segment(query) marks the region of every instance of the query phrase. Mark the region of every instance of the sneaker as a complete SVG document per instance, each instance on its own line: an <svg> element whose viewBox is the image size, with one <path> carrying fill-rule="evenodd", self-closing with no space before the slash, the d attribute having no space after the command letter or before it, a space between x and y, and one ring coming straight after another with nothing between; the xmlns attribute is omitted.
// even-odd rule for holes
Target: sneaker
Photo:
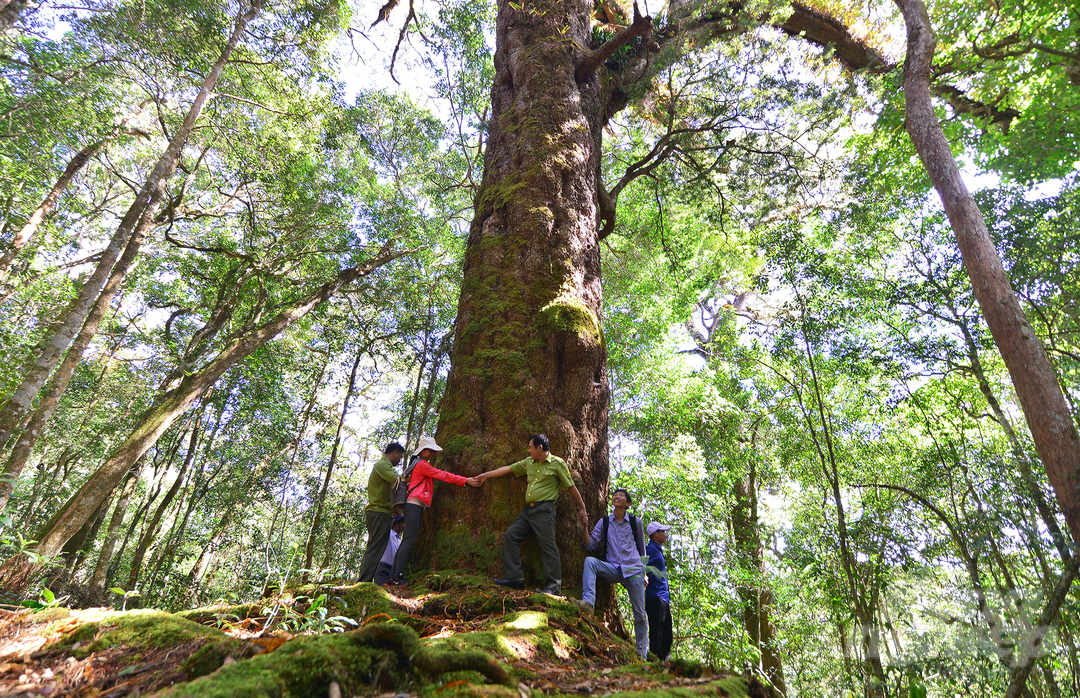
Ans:
<svg viewBox="0 0 1080 698"><path fill-rule="evenodd" d="M592 617L594 614L594 606L590 603L570 597L569 600L573 602L579 609L582 616Z"/></svg>

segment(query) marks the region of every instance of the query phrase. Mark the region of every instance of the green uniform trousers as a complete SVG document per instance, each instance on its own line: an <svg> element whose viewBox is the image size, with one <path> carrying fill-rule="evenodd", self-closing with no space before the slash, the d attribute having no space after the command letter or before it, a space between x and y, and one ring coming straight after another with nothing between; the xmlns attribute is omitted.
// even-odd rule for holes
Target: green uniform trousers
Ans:
<svg viewBox="0 0 1080 698"><path fill-rule="evenodd" d="M393 523L393 515L384 513L369 511L365 513L368 533L368 540L366 549L361 563L358 581L363 582L369 582L373 581L380 560L385 550Z"/></svg>
<svg viewBox="0 0 1080 698"><path fill-rule="evenodd" d="M527 505L504 533L504 576L509 579L524 579L520 547L521 543L531 534L537 537L541 550L546 586L561 587L561 560L555 537L556 500L548 500Z"/></svg>

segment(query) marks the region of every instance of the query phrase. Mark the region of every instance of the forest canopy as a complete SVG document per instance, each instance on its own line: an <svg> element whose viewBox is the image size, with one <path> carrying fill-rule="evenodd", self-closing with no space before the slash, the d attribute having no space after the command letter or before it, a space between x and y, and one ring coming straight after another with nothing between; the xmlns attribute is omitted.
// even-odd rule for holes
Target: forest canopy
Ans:
<svg viewBox="0 0 1080 698"><path fill-rule="evenodd" d="M62 597L75 606L133 603L177 612L220 601L251 602L298 579L356 580L365 545L368 476L387 443L433 436L445 447L437 466L468 477L523 459L528 435L543 432L569 467L593 521L608 511L613 488L629 490L635 516L673 526L667 548L676 655L747 672L789 695L1080 695L1080 595L1075 586L1080 535L1080 231L1080 11L1053 0L840 2L670 0L664 5L559 0L347 3L336 0L6 0L0 21L0 603ZM505 477L473 491L439 485L409 571L458 569L501 577L501 534L520 508L525 485ZM559 502L564 591L578 596L583 556L573 502ZM525 546L529 582L539 571L537 551Z"/></svg>

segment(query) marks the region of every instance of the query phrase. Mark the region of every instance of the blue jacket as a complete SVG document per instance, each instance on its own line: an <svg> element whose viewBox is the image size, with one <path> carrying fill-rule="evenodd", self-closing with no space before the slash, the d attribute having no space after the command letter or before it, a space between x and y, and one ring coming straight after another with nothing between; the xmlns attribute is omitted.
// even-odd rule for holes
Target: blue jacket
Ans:
<svg viewBox="0 0 1080 698"><path fill-rule="evenodd" d="M660 545L651 539L646 547L648 558L648 567L658 569L663 575L658 577L650 568L649 572L649 581L645 591L645 598L658 597L666 603L670 604L669 588L666 573L666 562Z"/></svg>

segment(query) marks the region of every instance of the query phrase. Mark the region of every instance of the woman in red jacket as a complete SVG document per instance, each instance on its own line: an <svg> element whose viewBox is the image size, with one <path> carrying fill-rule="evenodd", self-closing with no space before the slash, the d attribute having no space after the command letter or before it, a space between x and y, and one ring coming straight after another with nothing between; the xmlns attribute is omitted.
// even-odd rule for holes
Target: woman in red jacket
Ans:
<svg viewBox="0 0 1080 698"><path fill-rule="evenodd" d="M434 479L462 486L468 485L479 487L481 482L475 478L467 478L435 468L428 462L436 453L443 450L432 437L422 437L413 455L420 458L413 467L408 487L408 496L404 509L404 530L402 540L395 556L389 579L384 585L399 587L408 586L403 573L413 546L416 540L424 512L431 504L434 487Z"/></svg>

